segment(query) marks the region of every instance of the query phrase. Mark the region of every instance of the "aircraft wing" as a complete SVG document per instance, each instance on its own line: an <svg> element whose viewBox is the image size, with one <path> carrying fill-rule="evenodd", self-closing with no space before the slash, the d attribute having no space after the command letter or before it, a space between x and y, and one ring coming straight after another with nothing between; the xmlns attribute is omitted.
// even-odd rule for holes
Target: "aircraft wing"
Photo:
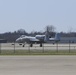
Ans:
<svg viewBox="0 0 76 75"><path fill-rule="evenodd" d="M33 42L39 42L41 40L39 40L34 37L25 37L21 39L25 40L24 41L28 43Z"/></svg>
<svg viewBox="0 0 76 75"><path fill-rule="evenodd" d="M49 41L55 41L57 39L53 38L49 38Z"/></svg>
<svg viewBox="0 0 76 75"><path fill-rule="evenodd" d="M28 39L31 41L40 41L34 37Z"/></svg>

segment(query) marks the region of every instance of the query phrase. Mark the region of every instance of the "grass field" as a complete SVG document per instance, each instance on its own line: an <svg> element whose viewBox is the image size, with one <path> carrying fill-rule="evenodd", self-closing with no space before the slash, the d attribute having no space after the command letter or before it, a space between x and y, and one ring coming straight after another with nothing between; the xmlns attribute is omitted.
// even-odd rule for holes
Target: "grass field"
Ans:
<svg viewBox="0 0 76 75"><path fill-rule="evenodd" d="M52 50L50 51L51 50L47 51L48 50L43 51L37 50L39 51L34 51L22 50L14 50L16 51L12 50L4 50L0 52L0 55L76 55L76 51L70 50L72 51L69 51L65 50L67 51L63 50L55 51Z"/></svg>

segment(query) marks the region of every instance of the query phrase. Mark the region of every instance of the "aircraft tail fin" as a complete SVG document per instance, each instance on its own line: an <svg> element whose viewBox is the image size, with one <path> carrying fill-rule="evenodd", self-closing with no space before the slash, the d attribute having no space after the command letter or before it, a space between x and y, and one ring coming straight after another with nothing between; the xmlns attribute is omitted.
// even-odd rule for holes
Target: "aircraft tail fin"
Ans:
<svg viewBox="0 0 76 75"><path fill-rule="evenodd" d="M44 40L45 42L49 41L49 33L47 31L45 34L45 39Z"/></svg>
<svg viewBox="0 0 76 75"><path fill-rule="evenodd" d="M60 40L60 33L56 33L55 35L55 39L58 40Z"/></svg>
<svg viewBox="0 0 76 75"><path fill-rule="evenodd" d="M47 31L45 34L45 39L44 40L45 42L56 41L60 41L60 33L56 33L54 38L49 38L49 33Z"/></svg>

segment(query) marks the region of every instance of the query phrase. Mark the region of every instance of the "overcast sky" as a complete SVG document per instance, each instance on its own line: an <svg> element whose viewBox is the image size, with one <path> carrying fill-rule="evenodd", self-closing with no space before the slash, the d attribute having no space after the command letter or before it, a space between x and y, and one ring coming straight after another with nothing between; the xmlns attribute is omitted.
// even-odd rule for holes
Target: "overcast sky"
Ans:
<svg viewBox="0 0 76 75"><path fill-rule="evenodd" d="M56 27L56 31L59 32L64 31L62 32L67 32L71 30L72 31L76 31L76 0L0 0L0 33L2 33L6 32L11 31L11 32L19 29L24 29L28 32L30 32L34 30L35 31L43 31L46 25L54 25Z"/></svg>

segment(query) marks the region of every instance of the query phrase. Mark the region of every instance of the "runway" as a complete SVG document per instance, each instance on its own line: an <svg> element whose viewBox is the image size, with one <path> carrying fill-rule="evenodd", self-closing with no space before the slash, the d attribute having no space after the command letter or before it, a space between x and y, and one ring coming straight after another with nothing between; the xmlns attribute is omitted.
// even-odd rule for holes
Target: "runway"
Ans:
<svg viewBox="0 0 76 75"><path fill-rule="evenodd" d="M0 56L0 75L76 75L76 56L61 56L56 55L54 56Z"/></svg>
<svg viewBox="0 0 76 75"><path fill-rule="evenodd" d="M56 49L61 50L70 50L68 49L72 50L76 50L76 44L43 44L43 47L40 47L39 44L33 44L33 47L30 47L29 44L26 44L25 47L22 47L22 45L19 45L17 42L15 45L11 45L14 43L3 43L2 45L1 43L0 49L3 50L15 50L13 49L18 50L30 50L28 49L33 50L43 50L44 48L45 52L47 50L58 50Z"/></svg>

